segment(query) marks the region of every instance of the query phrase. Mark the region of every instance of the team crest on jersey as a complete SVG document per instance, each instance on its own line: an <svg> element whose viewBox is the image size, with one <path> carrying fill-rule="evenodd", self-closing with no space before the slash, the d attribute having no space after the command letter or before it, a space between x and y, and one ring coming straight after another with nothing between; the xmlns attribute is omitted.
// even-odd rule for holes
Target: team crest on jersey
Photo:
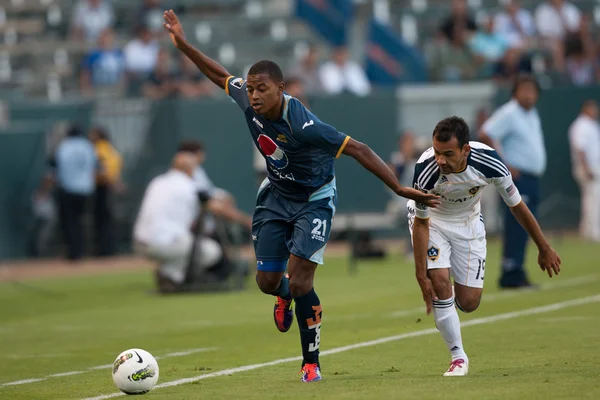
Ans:
<svg viewBox="0 0 600 400"><path fill-rule="evenodd" d="M277 169L281 169L285 168L288 164L288 160L287 156L283 150L276 144L276 142L269 137L263 134L260 134L257 140L259 146L267 160L271 165Z"/></svg>
<svg viewBox="0 0 600 400"><path fill-rule="evenodd" d="M232 86L236 88L241 90L245 82L246 81L242 78L234 78L230 83Z"/></svg>
<svg viewBox="0 0 600 400"><path fill-rule="evenodd" d="M481 186L478 186L471 188L469 191L470 194L473 195L474 195L480 190Z"/></svg>
<svg viewBox="0 0 600 400"><path fill-rule="evenodd" d="M439 248L436 247L432 245L428 250L427 253L428 258L432 261L436 261L439 257Z"/></svg>
<svg viewBox="0 0 600 400"><path fill-rule="evenodd" d="M277 138L276 140L283 143L287 143L287 139L285 135L281 134L278 134Z"/></svg>

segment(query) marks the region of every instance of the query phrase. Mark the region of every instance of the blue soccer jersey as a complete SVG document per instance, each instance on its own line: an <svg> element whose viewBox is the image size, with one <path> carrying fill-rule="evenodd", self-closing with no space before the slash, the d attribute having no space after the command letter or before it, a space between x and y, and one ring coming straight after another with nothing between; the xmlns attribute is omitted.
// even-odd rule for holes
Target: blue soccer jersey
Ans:
<svg viewBox="0 0 600 400"><path fill-rule="evenodd" d="M268 169L268 179L275 188L286 197L300 201L314 201L333 196L336 190L335 183L334 160L340 156L350 137L338 131L333 127L319 120L314 114L307 110L301 102L287 94L283 94L283 116L277 121L270 121L255 113L249 103L245 79L232 76L228 78L225 89L226 93L234 100L243 111L254 142L266 161Z"/></svg>

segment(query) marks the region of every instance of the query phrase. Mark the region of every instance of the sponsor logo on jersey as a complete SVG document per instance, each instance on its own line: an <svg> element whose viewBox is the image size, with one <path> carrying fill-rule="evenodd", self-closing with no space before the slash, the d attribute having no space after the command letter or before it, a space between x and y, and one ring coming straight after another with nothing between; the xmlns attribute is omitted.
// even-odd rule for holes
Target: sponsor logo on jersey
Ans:
<svg viewBox="0 0 600 400"><path fill-rule="evenodd" d="M278 134L277 138L275 139L278 141L283 143L287 143L287 139L285 135L283 134Z"/></svg>
<svg viewBox="0 0 600 400"><path fill-rule="evenodd" d="M281 169L285 168L288 164L288 158L284 151L278 146L274 140L263 134L260 134L257 140L258 144L260 148L270 165L277 169Z"/></svg>
<svg viewBox="0 0 600 400"><path fill-rule="evenodd" d="M478 192L481 187L482 186L478 186L471 188L469 191L470 194L474 195Z"/></svg>

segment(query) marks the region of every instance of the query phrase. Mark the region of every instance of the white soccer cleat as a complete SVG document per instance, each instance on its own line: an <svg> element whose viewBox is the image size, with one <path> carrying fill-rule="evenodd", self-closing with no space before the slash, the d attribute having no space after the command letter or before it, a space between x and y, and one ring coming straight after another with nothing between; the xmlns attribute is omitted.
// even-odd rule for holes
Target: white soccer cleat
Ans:
<svg viewBox="0 0 600 400"><path fill-rule="evenodd" d="M456 359L451 362L450 367L443 375L444 376L466 376L468 373L468 362L463 359Z"/></svg>

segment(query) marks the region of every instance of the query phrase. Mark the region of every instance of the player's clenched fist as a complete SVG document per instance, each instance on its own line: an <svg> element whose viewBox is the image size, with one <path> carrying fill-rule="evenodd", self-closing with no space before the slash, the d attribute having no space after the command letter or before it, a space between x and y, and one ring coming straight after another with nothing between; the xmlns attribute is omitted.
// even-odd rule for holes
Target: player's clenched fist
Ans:
<svg viewBox="0 0 600 400"><path fill-rule="evenodd" d="M175 46L180 50L186 43L185 34L182 26L173 10L169 10L164 12L164 18L165 22L163 25L170 35L172 41Z"/></svg>

